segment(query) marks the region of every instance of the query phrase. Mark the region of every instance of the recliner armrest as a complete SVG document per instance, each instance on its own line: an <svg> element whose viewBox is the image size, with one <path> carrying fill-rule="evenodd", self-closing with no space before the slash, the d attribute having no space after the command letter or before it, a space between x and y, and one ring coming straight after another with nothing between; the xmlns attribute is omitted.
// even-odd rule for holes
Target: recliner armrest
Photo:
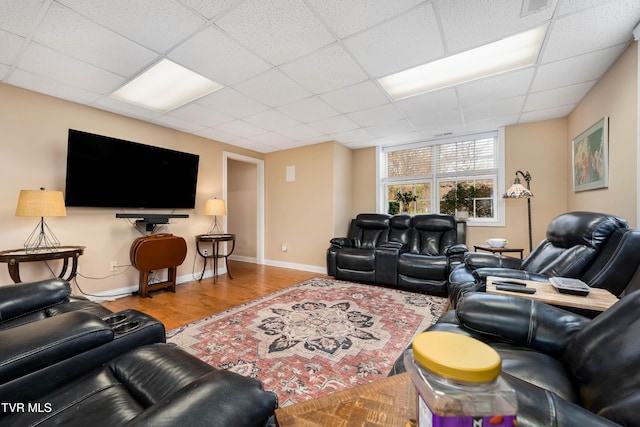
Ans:
<svg viewBox="0 0 640 427"><path fill-rule="evenodd" d="M480 268L505 268L520 269L522 261L518 259L509 257L503 257L493 254L489 254L474 252L468 252L464 258L464 262L467 267L472 270Z"/></svg>
<svg viewBox="0 0 640 427"><path fill-rule="evenodd" d="M63 314L0 332L0 385L11 380L45 367L113 340L114 333L111 327L101 319L89 313L78 311Z"/></svg>
<svg viewBox="0 0 640 427"><path fill-rule="evenodd" d="M478 283L486 284L486 279L490 276L513 279L529 280L542 282L546 282L550 279L546 276L541 274L533 273L524 270L505 268L481 268L473 271L472 274Z"/></svg>
<svg viewBox="0 0 640 427"><path fill-rule="evenodd" d="M468 247L464 244L456 244L451 246L446 250L445 254L448 256L454 255L463 254L468 252Z"/></svg>
<svg viewBox="0 0 640 427"><path fill-rule="evenodd" d="M351 239L344 237L340 237L336 238L332 238L329 243L333 246L340 247L338 248L347 247L355 247L354 243Z"/></svg>
<svg viewBox="0 0 640 427"><path fill-rule="evenodd" d="M71 294L71 287L69 283L61 279L56 278L33 282L30 282L0 286L0 324L29 313L47 308L67 301Z"/></svg>
<svg viewBox="0 0 640 427"><path fill-rule="evenodd" d="M461 326L468 329L503 340L532 348L558 357L563 353L573 336L589 322L589 318L546 304L531 300L515 297L510 297L481 293L470 293L457 303L456 314Z"/></svg>

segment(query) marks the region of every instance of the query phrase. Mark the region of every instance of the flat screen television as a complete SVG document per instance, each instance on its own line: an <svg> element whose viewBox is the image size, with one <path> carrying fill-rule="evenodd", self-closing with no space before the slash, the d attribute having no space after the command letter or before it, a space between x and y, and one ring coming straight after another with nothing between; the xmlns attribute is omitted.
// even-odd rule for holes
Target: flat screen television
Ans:
<svg viewBox="0 0 640 427"><path fill-rule="evenodd" d="M66 206L73 207L194 209L195 203L199 159L197 155L69 129L68 142L65 199Z"/></svg>

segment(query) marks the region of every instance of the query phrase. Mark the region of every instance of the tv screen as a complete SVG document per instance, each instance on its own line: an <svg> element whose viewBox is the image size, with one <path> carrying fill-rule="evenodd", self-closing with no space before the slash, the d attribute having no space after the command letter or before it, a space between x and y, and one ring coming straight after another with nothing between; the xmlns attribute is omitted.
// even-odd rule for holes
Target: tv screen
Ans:
<svg viewBox="0 0 640 427"><path fill-rule="evenodd" d="M150 208L194 208L195 203L199 156L192 154L69 129L68 140L65 204L70 207Z"/></svg>

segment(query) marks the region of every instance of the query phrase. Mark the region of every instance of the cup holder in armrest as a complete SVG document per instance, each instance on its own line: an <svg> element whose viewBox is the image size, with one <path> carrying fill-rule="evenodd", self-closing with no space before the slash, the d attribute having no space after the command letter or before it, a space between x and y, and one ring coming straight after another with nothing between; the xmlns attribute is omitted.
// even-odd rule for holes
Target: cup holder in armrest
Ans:
<svg viewBox="0 0 640 427"><path fill-rule="evenodd" d="M114 333L119 334L125 333L135 329L140 325L140 321L131 321L115 326L113 329Z"/></svg>
<svg viewBox="0 0 640 427"><path fill-rule="evenodd" d="M103 319L107 324L111 326L116 325L122 322L129 317L128 315L124 314L117 314L107 317L103 318Z"/></svg>

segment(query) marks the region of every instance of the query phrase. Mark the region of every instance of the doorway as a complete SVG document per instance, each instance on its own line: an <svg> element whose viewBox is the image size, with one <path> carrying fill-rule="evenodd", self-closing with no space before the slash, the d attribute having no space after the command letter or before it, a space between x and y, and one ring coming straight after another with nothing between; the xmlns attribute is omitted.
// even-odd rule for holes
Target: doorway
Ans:
<svg viewBox="0 0 640 427"><path fill-rule="evenodd" d="M224 151L223 156L223 199L227 201L227 215L225 219L225 229L232 233L236 234L236 246L232 259L251 262L258 264L264 264L264 226L265 222L264 205L264 160Z"/></svg>

